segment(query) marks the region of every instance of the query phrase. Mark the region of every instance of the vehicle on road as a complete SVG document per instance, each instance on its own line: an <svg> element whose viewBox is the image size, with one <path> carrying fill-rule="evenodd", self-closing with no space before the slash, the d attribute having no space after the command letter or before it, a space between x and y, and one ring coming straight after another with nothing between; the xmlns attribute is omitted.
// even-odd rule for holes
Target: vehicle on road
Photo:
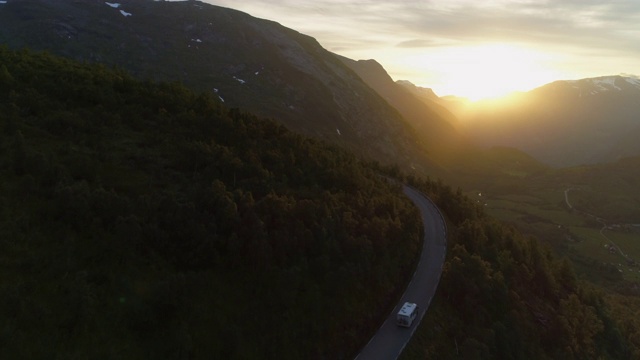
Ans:
<svg viewBox="0 0 640 360"><path fill-rule="evenodd" d="M405 302L401 309L397 314L396 322L398 326L411 327L411 326L419 311L419 307L415 303Z"/></svg>

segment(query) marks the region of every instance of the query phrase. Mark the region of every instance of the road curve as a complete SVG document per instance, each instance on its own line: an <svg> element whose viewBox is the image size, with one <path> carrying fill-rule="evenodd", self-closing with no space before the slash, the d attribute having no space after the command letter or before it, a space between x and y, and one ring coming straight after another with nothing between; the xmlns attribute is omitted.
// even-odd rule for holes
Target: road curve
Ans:
<svg viewBox="0 0 640 360"><path fill-rule="evenodd" d="M393 360L397 359L420 323L436 291L441 274L446 252L446 225L440 212L433 202L418 191L405 185L402 191L419 207L424 227L424 244L420 259L411 281L398 303L379 329L355 359L360 360ZM404 328L396 325L396 314L406 301L417 303L421 310L419 315L410 328Z"/></svg>

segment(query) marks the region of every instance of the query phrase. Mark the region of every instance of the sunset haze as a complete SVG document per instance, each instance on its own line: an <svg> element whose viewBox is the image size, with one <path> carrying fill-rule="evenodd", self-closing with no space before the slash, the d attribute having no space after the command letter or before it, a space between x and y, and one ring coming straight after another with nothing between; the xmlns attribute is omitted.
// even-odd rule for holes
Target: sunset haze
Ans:
<svg viewBox="0 0 640 360"><path fill-rule="evenodd" d="M456 95L475 99L497 96L516 90L523 91L560 79L575 79L608 75L639 74L640 42L640 3L629 1L606 3L591 1L492 1L479 3L472 1L413 1L389 2L372 0L347 3L329 0L315 1L283 1L268 2L253 0L240 2L225 0L207 0L212 4L239 9L257 17L270 19L314 37L329 50L354 59L374 59L381 63L396 80L405 79L425 87L433 88L438 95Z"/></svg>

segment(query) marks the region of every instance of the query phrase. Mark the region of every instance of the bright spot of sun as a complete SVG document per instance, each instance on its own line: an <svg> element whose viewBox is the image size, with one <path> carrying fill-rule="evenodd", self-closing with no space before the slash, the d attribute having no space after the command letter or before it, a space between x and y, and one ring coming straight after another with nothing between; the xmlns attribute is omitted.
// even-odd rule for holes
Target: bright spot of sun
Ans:
<svg viewBox="0 0 640 360"><path fill-rule="evenodd" d="M454 95L468 98L474 101L479 99L500 97L515 91L526 91L557 79L560 74L544 66L549 57L541 52L511 45L497 44L456 47L448 47L416 57L410 61L417 65L416 61L420 61L420 67L431 73L439 73L440 82L444 85L435 89L438 95Z"/></svg>

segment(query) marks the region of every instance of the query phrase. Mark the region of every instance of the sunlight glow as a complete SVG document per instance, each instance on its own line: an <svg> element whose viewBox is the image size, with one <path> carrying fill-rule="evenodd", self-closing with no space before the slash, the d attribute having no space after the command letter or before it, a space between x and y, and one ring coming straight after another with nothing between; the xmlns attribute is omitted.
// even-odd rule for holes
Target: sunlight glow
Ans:
<svg viewBox="0 0 640 360"><path fill-rule="evenodd" d="M515 91L525 91L550 82L563 75L546 66L549 60L549 56L541 52L516 46L500 44L486 44L473 46L447 47L435 52L431 52L427 55L413 57L407 65L423 68L426 72L437 73L447 82L441 89L435 89L438 95L448 95L452 94L468 98L474 101L481 99L500 97Z"/></svg>

